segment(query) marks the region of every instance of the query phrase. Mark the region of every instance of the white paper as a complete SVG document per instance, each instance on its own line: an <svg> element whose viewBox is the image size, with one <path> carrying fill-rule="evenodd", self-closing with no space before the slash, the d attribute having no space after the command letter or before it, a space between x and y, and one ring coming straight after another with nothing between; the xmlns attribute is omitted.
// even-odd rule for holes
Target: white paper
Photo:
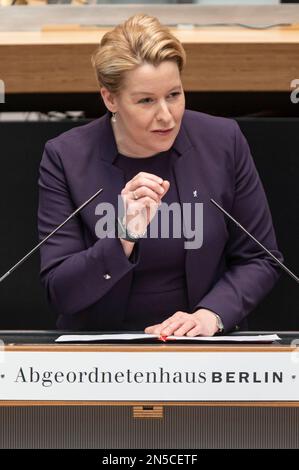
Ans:
<svg viewBox="0 0 299 470"><path fill-rule="evenodd" d="M54 342L75 342L80 341L78 342L102 341L117 340L122 341L126 341L142 339L148 339L152 338L156 339L160 337L158 335L142 334L127 334L106 334L100 335L102 334L88 335L63 335L57 338Z"/></svg>
<svg viewBox="0 0 299 470"><path fill-rule="evenodd" d="M280 340L279 336L275 334L269 335L263 335L231 336L215 336L211 337L201 336L192 337L182 336L169 336L161 338L159 335L149 334L127 334L111 334L79 335L63 335L58 337L54 342L90 342L95 341L102 342L114 340L115 341L129 341L136 340L157 339L161 339L161 341L185 341L208 342L249 342L271 342Z"/></svg>

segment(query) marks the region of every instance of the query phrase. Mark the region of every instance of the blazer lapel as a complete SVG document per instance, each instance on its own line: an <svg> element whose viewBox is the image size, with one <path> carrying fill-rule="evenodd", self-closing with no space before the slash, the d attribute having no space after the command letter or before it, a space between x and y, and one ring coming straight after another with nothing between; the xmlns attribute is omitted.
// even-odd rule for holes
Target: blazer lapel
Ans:
<svg viewBox="0 0 299 470"><path fill-rule="evenodd" d="M111 211L111 204L114 208L114 215L117 216L118 204L118 197L125 184L125 178L122 170L113 165L113 163L118 153L112 129L109 120L108 112L104 117L99 120L99 130L95 138L89 165L85 168L84 175L84 180L80 194L85 196L81 199L87 199L100 188L103 188L102 193L91 203L83 210L82 215L93 236L96 237L95 232L95 225L99 218L99 212L95 210L98 204L107 204L107 209ZM88 187L84 182L88 181Z"/></svg>
<svg viewBox="0 0 299 470"><path fill-rule="evenodd" d="M216 249L219 237L225 238L223 232L226 228L222 217L212 206L210 198L214 196L213 191L213 183L209 163L212 157L209 153L207 149L201 148L199 151L192 143L183 125L174 145L175 150L181 154L174 165L174 171L177 184L181 207L183 213L185 246L185 271L189 302L190 314L209 288L207 281L208 276L204 274L208 272L213 255L217 256ZM190 234L195 241L190 242Z"/></svg>
<svg viewBox="0 0 299 470"><path fill-rule="evenodd" d="M199 266L200 260L200 248L196 249L191 248L196 246L196 239L199 244L203 234L202 220L200 220L204 205L203 183L198 166L198 156L183 129L179 139L175 144L175 148L182 154L174 164L174 170L180 201L183 218L183 224L185 243L185 272L190 311L190 314L198 301L198 294L200 290L200 280L198 279L196 266ZM191 234L195 231L193 243L190 239Z"/></svg>
<svg viewBox="0 0 299 470"><path fill-rule="evenodd" d="M202 140L202 145L199 149L192 144L183 125L174 146L181 155L174 164L174 169L180 200L182 206L185 232L188 236L187 224L190 234L190 222L193 231L196 230L197 241L201 239L202 243L198 248L198 243L191 245L186 249L185 266L186 279L189 301L190 313L198 308L200 301L211 288L211 278L216 284L215 266L216 260L221 258L217 273L225 270L225 260L222 256L228 236L228 232L225 219L213 205L210 200L212 196L221 201L221 188L216 187L213 177L213 171L217 171L210 163L214 160L209 147L204 146L204 135L202 139L197 136L197 141ZM201 204L202 218L198 217L198 213L195 209L195 203ZM191 218L184 213L184 204L191 207ZM199 135L201 130L197 129Z"/></svg>

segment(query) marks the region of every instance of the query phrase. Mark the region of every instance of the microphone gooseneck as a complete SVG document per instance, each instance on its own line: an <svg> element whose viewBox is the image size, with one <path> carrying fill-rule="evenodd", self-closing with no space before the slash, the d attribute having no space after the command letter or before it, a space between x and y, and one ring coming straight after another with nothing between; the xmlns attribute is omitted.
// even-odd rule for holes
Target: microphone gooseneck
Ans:
<svg viewBox="0 0 299 470"><path fill-rule="evenodd" d="M103 188L99 190L79 207L63 222L57 227L49 234L39 243L12 267L1 277L0 278L0 283L7 277L15 270L25 261L38 249L53 235L59 230L72 218L87 205L100 194L103 190Z"/></svg>
<svg viewBox="0 0 299 470"><path fill-rule="evenodd" d="M224 209L213 199L209 200L228 217L240 228L253 240L274 260L279 264L281 268L285 270L298 284L299 282L299 278L288 268L276 257L261 243L249 232L235 219Z"/></svg>

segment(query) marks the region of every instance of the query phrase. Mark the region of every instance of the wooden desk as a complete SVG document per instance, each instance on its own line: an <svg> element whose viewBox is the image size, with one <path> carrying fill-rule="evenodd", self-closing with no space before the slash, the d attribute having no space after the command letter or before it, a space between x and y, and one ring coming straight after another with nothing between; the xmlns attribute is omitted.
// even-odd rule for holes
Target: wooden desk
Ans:
<svg viewBox="0 0 299 470"><path fill-rule="evenodd" d="M82 401L8 401L0 403L0 448L28 447L41 448L53 447L84 448L246 448L299 448L299 401L284 402L280 401L242 401L236 402L218 401L174 401L170 393L167 400L159 401L96 401L92 400ZM232 352L240 357L240 364L246 370L246 365L242 361L242 354L247 352L268 353L272 354L289 352L295 350L290 344L252 345L170 345L166 344L148 345L56 345L42 344L37 337L35 345L30 339L22 343L10 343L12 338L6 337L6 352L32 352L39 355L44 352L68 352L131 353L140 355L153 352L161 358L165 352L185 354L191 351L199 355L213 351L222 354L225 364L225 354ZM53 357L53 367L63 367Z"/></svg>
<svg viewBox="0 0 299 470"><path fill-rule="evenodd" d="M186 50L188 61L183 77L183 83L186 91L290 91L290 84L293 79L299 78L299 30L283 28L261 31L238 28L218 27L189 30L173 30L174 34L181 40ZM0 60L1 66L0 77L5 83L6 93L34 93L97 92L98 88L89 58L107 29L77 28L68 26L68 31L20 32L0 32Z"/></svg>
<svg viewBox="0 0 299 470"><path fill-rule="evenodd" d="M32 365L41 370L49 370L49 365L46 360L38 361L45 352L53 356L53 368L63 370L73 366L77 371L77 360L85 356L84 363L87 370L90 366L88 355L94 353L99 362L108 366L103 369L114 370L114 365L109 362L109 358L117 355L119 359L118 366L121 370L131 366L135 370L145 359L139 362L139 358L153 352L162 365L164 355L188 357L188 352L196 357L196 363L189 363L190 357L176 367L187 365L193 369L204 354L209 354L209 362L213 363L212 369L218 370L222 369L217 363L219 357L223 358L222 362L226 363L229 359L229 353L239 358L240 364L246 359L246 353L250 353L253 361L257 352L262 361L264 353L271 354L271 366L276 364L277 353L294 353L294 346L274 344L226 344L202 344L194 343L174 344L170 342L149 345L145 344L33 344L9 344L5 346L5 353L19 353L19 363L17 370L21 364L24 353L29 353L32 360ZM4 406L43 405L51 406L56 405L113 405L118 406L129 405L135 407L135 405L152 406L184 406L188 405L197 406L267 406L299 407L299 390L297 399L291 401L274 399L271 395L260 401L252 395L252 399L243 401L245 395L241 394L238 401L229 398L222 401L215 400L212 391L213 385L209 384L210 391L206 398L200 398L203 396L199 388L196 392L197 401L187 398L178 400L170 396L165 400L160 400L155 397L154 401L142 400L142 390L137 401L133 399L126 400L120 399L121 393L110 400L101 397L101 388L97 391L98 401L90 393L90 399L71 400L68 395L68 400L60 399L58 389L54 401L46 398L21 400L17 398L13 400L3 399L0 392L0 405ZM69 358L69 353L73 353L74 357L71 364L65 364L63 355ZM128 361L122 364L122 355L127 353ZM237 367L229 362L225 369ZM84 382L85 389L91 385ZM153 367L155 368L156 357L153 361ZM9 369L13 368L15 364L10 364ZM175 359L170 359L173 366ZM24 371L26 367L26 361L24 361ZM4 357L4 364L8 360ZM5 380L11 380L7 376ZM41 386L41 380L37 384Z"/></svg>

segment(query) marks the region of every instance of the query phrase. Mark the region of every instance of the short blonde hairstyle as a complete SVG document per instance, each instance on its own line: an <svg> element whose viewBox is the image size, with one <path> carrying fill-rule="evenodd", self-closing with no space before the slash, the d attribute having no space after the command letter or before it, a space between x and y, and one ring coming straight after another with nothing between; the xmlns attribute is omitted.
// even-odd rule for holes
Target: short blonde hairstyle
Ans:
<svg viewBox="0 0 299 470"><path fill-rule="evenodd" d="M186 55L183 47L179 40L171 33L167 27L162 25L157 18L139 12L105 34L102 39L98 48L92 56L92 64L95 70L98 82L100 87L106 87L109 91L117 94L121 88L125 77L125 73L145 63L147 63L157 66L164 61L175 61L181 74L186 62Z"/></svg>

